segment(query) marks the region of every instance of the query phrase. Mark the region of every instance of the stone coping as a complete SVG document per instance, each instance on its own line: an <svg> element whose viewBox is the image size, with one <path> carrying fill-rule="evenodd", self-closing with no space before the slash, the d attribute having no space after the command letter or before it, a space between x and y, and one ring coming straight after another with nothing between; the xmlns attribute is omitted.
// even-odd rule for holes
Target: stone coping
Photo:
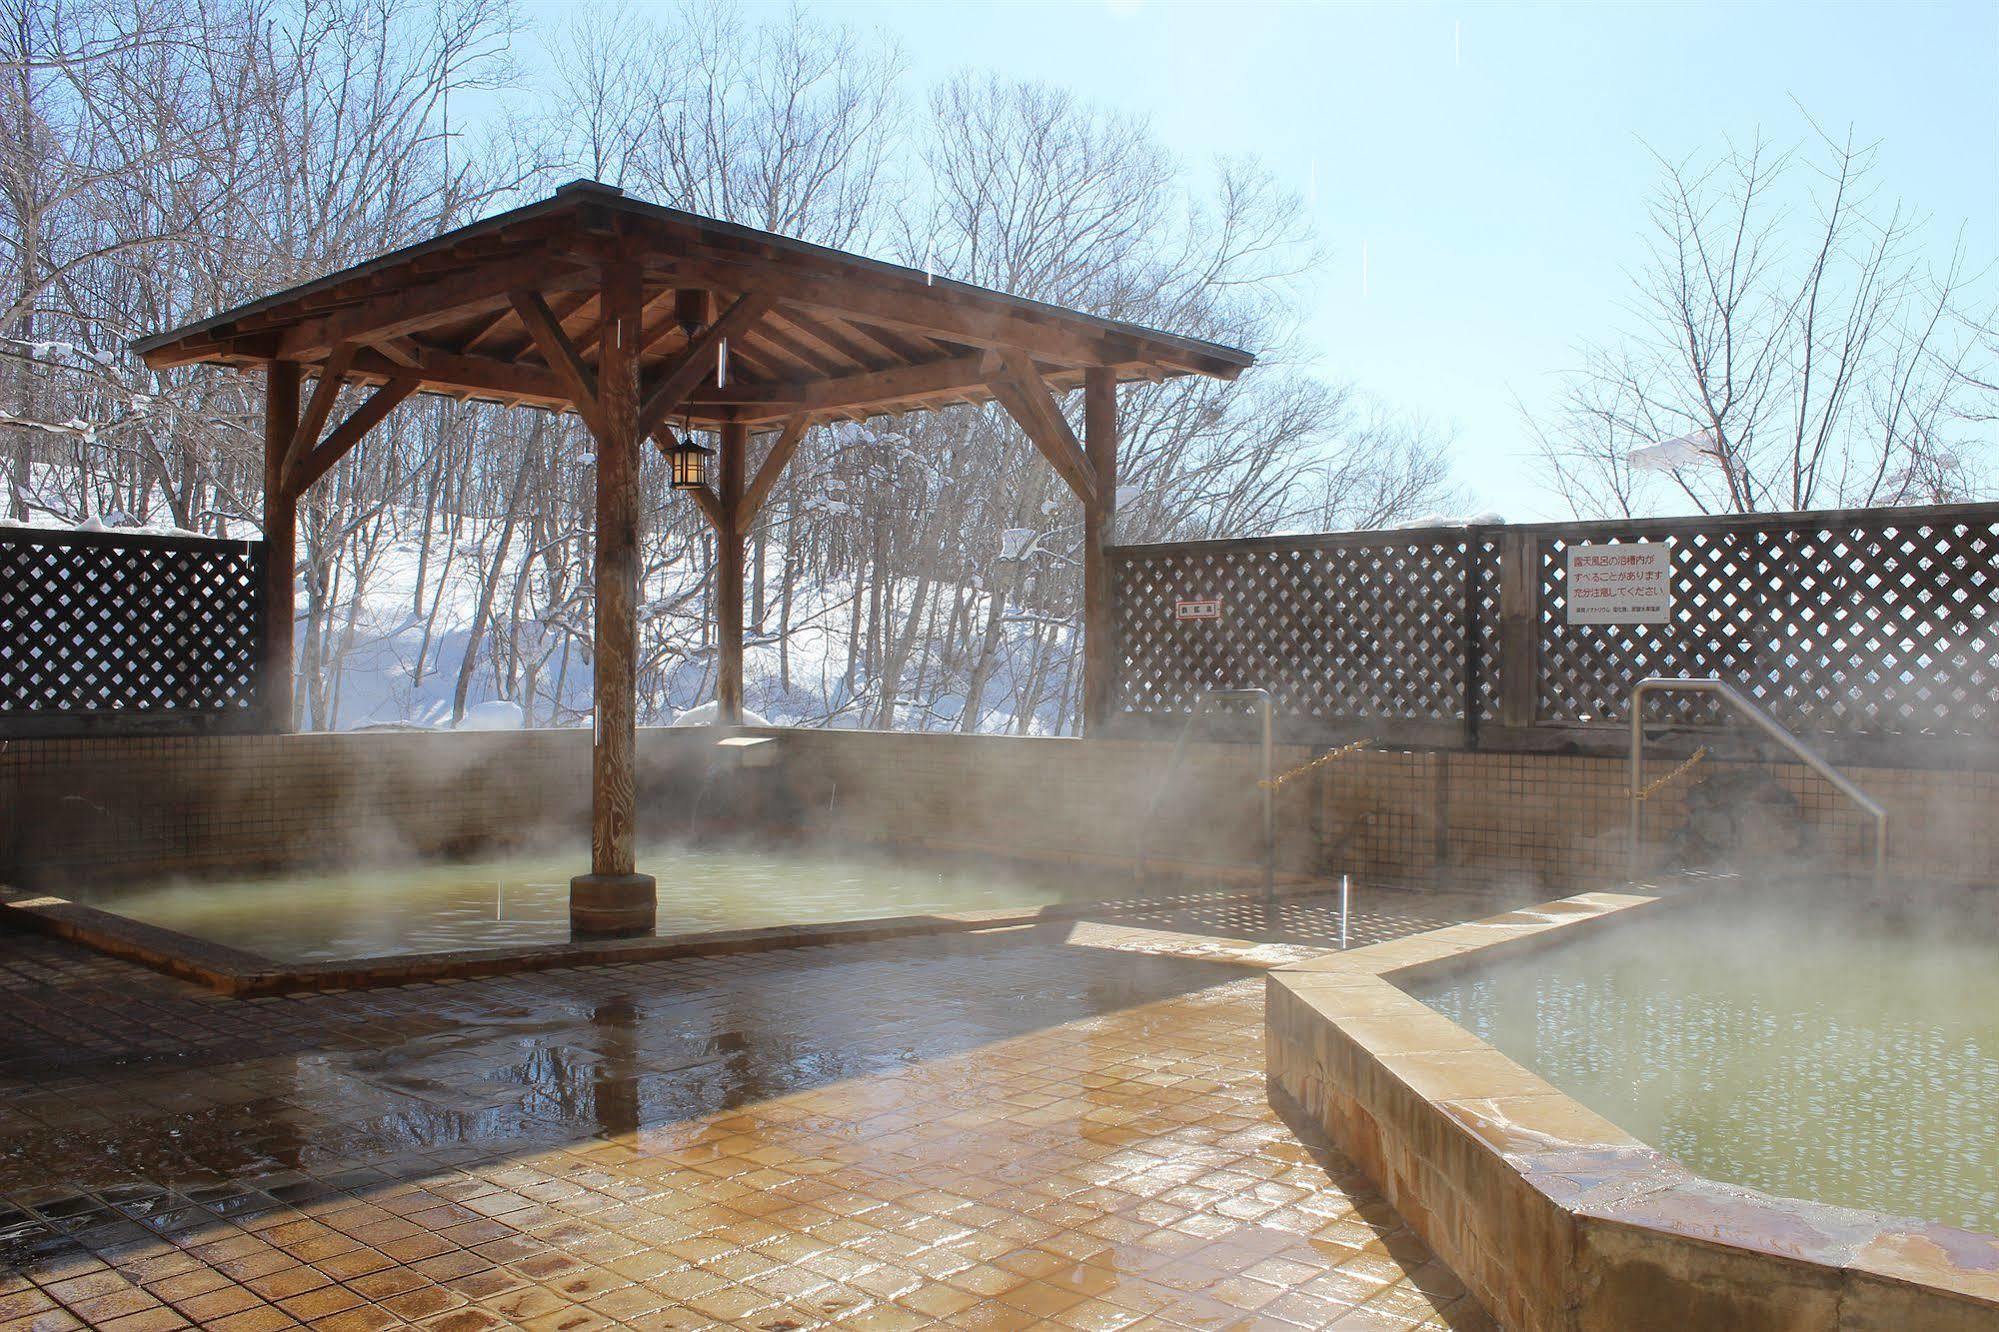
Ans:
<svg viewBox="0 0 1999 1332"><path fill-rule="evenodd" d="M700 932L680 935L598 939L312 962L286 963L53 895L0 886L0 924L54 935L239 998L456 980L531 971L712 956L1019 927L1103 915L1118 915L1262 900L1261 891L1194 890L1145 897ZM1338 884L1294 879L1278 884L1277 896L1310 896L1336 888Z"/></svg>
<svg viewBox="0 0 1999 1332"><path fill-rule="evenodd" d="M1267 1077L1272 1104L1294 1122L1323 1133L1365 1169L1392 1204L1508 1329L1728 1328L1886 1332L1890 1329L1999 1330L1999 1237L1768 1194L1703 1178L1606 1120L1402 989L1508 954L1554 946L1577 929L1614 928L1637 913L1668 909L1707 890L1691 883L1582 894L1374 946L1278 967L1267 974Z"/></svg>

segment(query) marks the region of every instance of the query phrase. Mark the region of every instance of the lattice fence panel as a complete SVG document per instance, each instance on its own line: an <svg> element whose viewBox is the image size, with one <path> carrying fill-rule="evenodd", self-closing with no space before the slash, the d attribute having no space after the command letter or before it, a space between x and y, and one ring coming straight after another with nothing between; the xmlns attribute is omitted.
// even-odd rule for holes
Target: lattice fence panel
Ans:
<svg viewBox="0 0 1999 1332"><path fill-rule="evenodd" d="M1498 540L1484 529L1472 529L1468 535L1472 574L1470 605L1471 631L1478 635L1477 652L1478 669L1474 704L1481 719L1490 720L1499 716L1503 670L1500 603L1501 593L1501 548Z"/></svg>
<svg viewBox="0 0 1999 1332"><path fill-rule="evenodd" d="M1734 684L1793 730L1844 735L1991 737L1999 732L1999 519L1891 517L1846 513L1810 523L1784 517L1753 526L1733 522L1640 524L1621 532L1595 525L1571 535L1549 534L1538 541L1541 641L1539 645L1540 724L1622 719L1633 683L1648 675L1717 676ZM1573 543L1663 539L1671 550L1673 620L1663 625L1572 626L1565 616L1566 551ZM1648 705L1648 716L1689 727L1722 723L1719 705L1701 696L1671 695Z"/></svg>
<svg viewBox="0 0 1999 1332"><path fill-rule="evenodd" d="M0 727L13 720L122 715L149 719L249 714L254 710L260 629L256 603L263 558L262 544L107 533L59 533L0 529Z"/></svg>
<svg viewBox="0 0 1999 1332"><path fill-rule="evenodd" d="M1467 576L1466 532L1456 530L1370 534L1364 539L1305 538L1294 541L1215 542L1119 550L1115 565L1121 711L1163 718L1187 713L1202 692L1218 688L1267 687L1280 717L1337 723L1361 720L1456 721L1462 718L1465 695ZM1177 619L1176 603L1212 599L1222 602L1218 619Z"/></svg>

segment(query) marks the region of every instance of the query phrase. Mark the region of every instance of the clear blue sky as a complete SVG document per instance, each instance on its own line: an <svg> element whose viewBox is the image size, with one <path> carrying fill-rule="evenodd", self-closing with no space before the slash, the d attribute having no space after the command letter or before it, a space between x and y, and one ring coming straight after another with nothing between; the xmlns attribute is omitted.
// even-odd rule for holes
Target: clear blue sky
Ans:
<svg viewBox="0 0 1999 1332"><path fill-rule="evenodd" d="M1809 133L1799 106L1826 127L1881 141L1881 187L1932 215L1937 244L1946 249L1963 226L1975 258L1999 256L1999 6L1994 3L1402 7L1107 0L994 4L938 0L806 0L812 13L897 36L920 84L970 66L1062 85L1149 119L1165 143L1193 162L1221 152L1253 152L1312 202L1327 260L1313 287L1309 338L1320 369L1457 430L1459 477L1478 502L1518 521L1556 514L1530 474L1517 402L1540 403L1582 338L1610 333L1621 322L1628 270L1641 260L1646 194L1655 177L1646 144L1672 157L1761 131L1785 143ZM534 0L527 12L537 22L559 12L557 0Z"/></svg>

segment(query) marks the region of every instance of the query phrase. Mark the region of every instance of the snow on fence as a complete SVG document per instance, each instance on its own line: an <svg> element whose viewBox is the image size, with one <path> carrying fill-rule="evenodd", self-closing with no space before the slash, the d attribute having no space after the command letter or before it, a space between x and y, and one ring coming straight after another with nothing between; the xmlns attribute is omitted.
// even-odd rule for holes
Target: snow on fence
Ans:
<svg viewBox="0 0 1999 1332"><path fill-rule="evenodd" d="M1617 748L1632 686L1647 675L1717 676L1737 686L1801 735L1858 757L1921 740L1930 752L1989 757L1999 736L1999 504L1533 525L1480 525L1123 547L1113 551L1120 716L1132 724L1179 719L1204 689L1264 686L1301 739L1371 734L1406 743L1526 749ZM1593 579L1664 580L1611 612L1571 610L1571 559ZM1654 720L1692 735L1724 724L1711 698L1658 699ZM1652 551L1576 551L1577 547L1656 543ZM1598 581L1592 596L1611 596L1619 586Z"/></svg>
<svg viewBox="0 0 1999 1332"><path fill-rule="evenodd" d="M264 554L263 543L108 531L51 530L0 526L0 736L254 730L260 631L257 596Z"/></svg>

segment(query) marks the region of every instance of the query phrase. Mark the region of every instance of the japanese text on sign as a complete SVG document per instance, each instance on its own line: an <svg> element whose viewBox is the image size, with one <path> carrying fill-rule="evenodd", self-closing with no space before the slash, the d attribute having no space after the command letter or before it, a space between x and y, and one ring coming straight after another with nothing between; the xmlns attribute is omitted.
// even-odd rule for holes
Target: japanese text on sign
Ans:
<svg viewBox="0 0 1999 1332"><path fill-rule="evenodd" d="M1220 620L1222 601L1218 598L1202 599L1178 600L1175 605L1175 618L1179 620Z"/></svg>
<svg viewBox="0 0 1999 1332"><path fill-rule="evenodd" d="M1581 544L1568 547L1565 596L1567 622L1573 625L1664 624L1671 620L1671 567L1669 546L1662 542L1629 542L1614 544Z"/></svg>

